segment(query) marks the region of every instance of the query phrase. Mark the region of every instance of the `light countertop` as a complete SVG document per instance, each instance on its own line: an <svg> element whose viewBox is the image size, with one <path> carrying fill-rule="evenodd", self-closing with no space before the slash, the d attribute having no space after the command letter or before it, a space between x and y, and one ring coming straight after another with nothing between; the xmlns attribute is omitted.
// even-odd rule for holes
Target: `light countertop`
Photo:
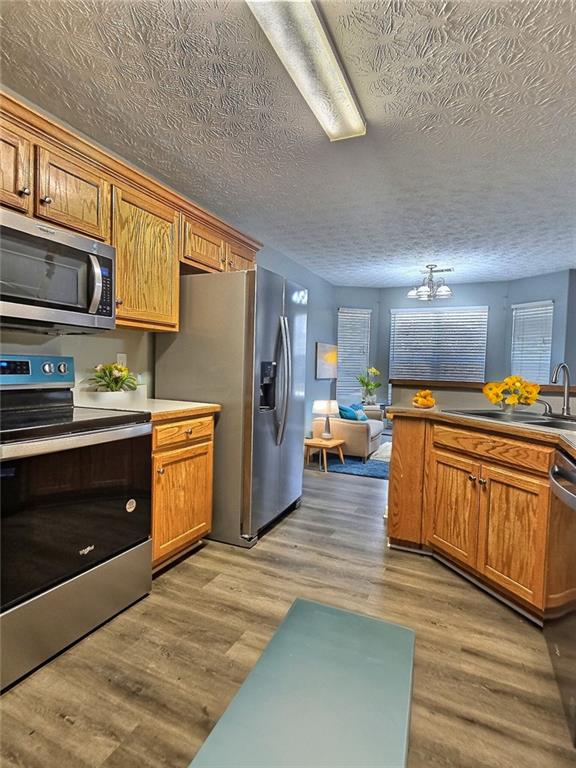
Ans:
<svg viewBox="0 0 576 768"><path fill-rule="evenodd" d="M222 407L218 404L189 401L174 400L151 398L146 397L139 392L113 393L99 393L79 390L74 392L74 402L76 406L107 409L151 412L151 422L163 421L214 414L220 411Z"/></svg>
<svg viewBox="0 0 576 768"><path fill-rule="evenodd" d="M394 416L395 414L440 421L456 424L481 427L493 432L510 434L512 436L528 439L532 439L550 444L555 444L569 453L576 459L576 432L569 430L561 430L525 422L497 420L489 417L482 417L475 414L458 413L442 410L436 407L427 409L405 406L389 406L385 410Z"/></svg>

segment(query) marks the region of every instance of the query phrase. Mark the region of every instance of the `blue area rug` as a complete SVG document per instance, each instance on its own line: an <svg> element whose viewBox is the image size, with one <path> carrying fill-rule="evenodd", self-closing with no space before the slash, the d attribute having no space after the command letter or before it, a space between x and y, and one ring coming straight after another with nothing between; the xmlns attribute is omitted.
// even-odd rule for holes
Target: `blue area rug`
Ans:
<svg viewBox="0 0 576 768"><path fill-rule="evenodd" d="M331 472L383 479L388 479L389 475L389 462L373 460L369 460L365 463L358 457L345 456L345 464L341 463L339 458L332 454L328 454L328 471Z"/></svg>

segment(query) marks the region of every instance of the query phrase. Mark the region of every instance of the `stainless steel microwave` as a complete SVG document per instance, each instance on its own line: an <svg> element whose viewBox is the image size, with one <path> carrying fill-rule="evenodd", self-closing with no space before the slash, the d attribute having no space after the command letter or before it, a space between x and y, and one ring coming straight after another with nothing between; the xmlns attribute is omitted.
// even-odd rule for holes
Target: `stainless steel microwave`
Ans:
<svg viewBox="0 0 576 768"><path fill-rule="evenodd" d="M50 226L17 213L3 209L0 214L0 320L3 326L30 330L75 333L97 332L115 328L114 259L115 251L112 246L72 232Z"/></svg>

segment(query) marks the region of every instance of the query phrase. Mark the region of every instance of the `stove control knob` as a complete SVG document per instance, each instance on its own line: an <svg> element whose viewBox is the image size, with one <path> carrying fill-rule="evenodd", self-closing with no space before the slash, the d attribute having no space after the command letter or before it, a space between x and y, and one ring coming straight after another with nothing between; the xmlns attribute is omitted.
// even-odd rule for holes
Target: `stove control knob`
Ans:
<svg viewBox="0 0 576 768"><path fill-rule="evenodd" d="M42 365L42 369L43 373L48 375L53 373L54 371L54 367L53 363L49 362L44 362Z"/></svg>
<svg viewBox="0 0 576 768"><path fill-rule="evenodd" d="M66 374L68 371L68 367L66 363L62 362L58 364L57 368L59 373L62 374Z"/></svg>

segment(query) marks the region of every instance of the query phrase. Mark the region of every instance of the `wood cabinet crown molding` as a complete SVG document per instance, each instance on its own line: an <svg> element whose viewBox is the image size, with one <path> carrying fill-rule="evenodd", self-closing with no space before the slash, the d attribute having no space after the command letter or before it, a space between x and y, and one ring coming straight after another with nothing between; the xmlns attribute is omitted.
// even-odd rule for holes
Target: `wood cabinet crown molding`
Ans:
<svg viewBox="0 0 576 768"><path fill-rule="evenodd" d="M0 115L19 127L41 144L46 141L52 148L59 149L67 154L72 161L76 160L84 164L89 163L95 172L101 174L109 183L127 184L149 197L153 197L160 203L166 204L208 227L221 233L223 238L246 248L254 254L263 246L260 242L246 235L175 191L116 156L109 150L99 147L88 139L80 136L74 129L68 128L4 92L0 90Z"/></svg>

